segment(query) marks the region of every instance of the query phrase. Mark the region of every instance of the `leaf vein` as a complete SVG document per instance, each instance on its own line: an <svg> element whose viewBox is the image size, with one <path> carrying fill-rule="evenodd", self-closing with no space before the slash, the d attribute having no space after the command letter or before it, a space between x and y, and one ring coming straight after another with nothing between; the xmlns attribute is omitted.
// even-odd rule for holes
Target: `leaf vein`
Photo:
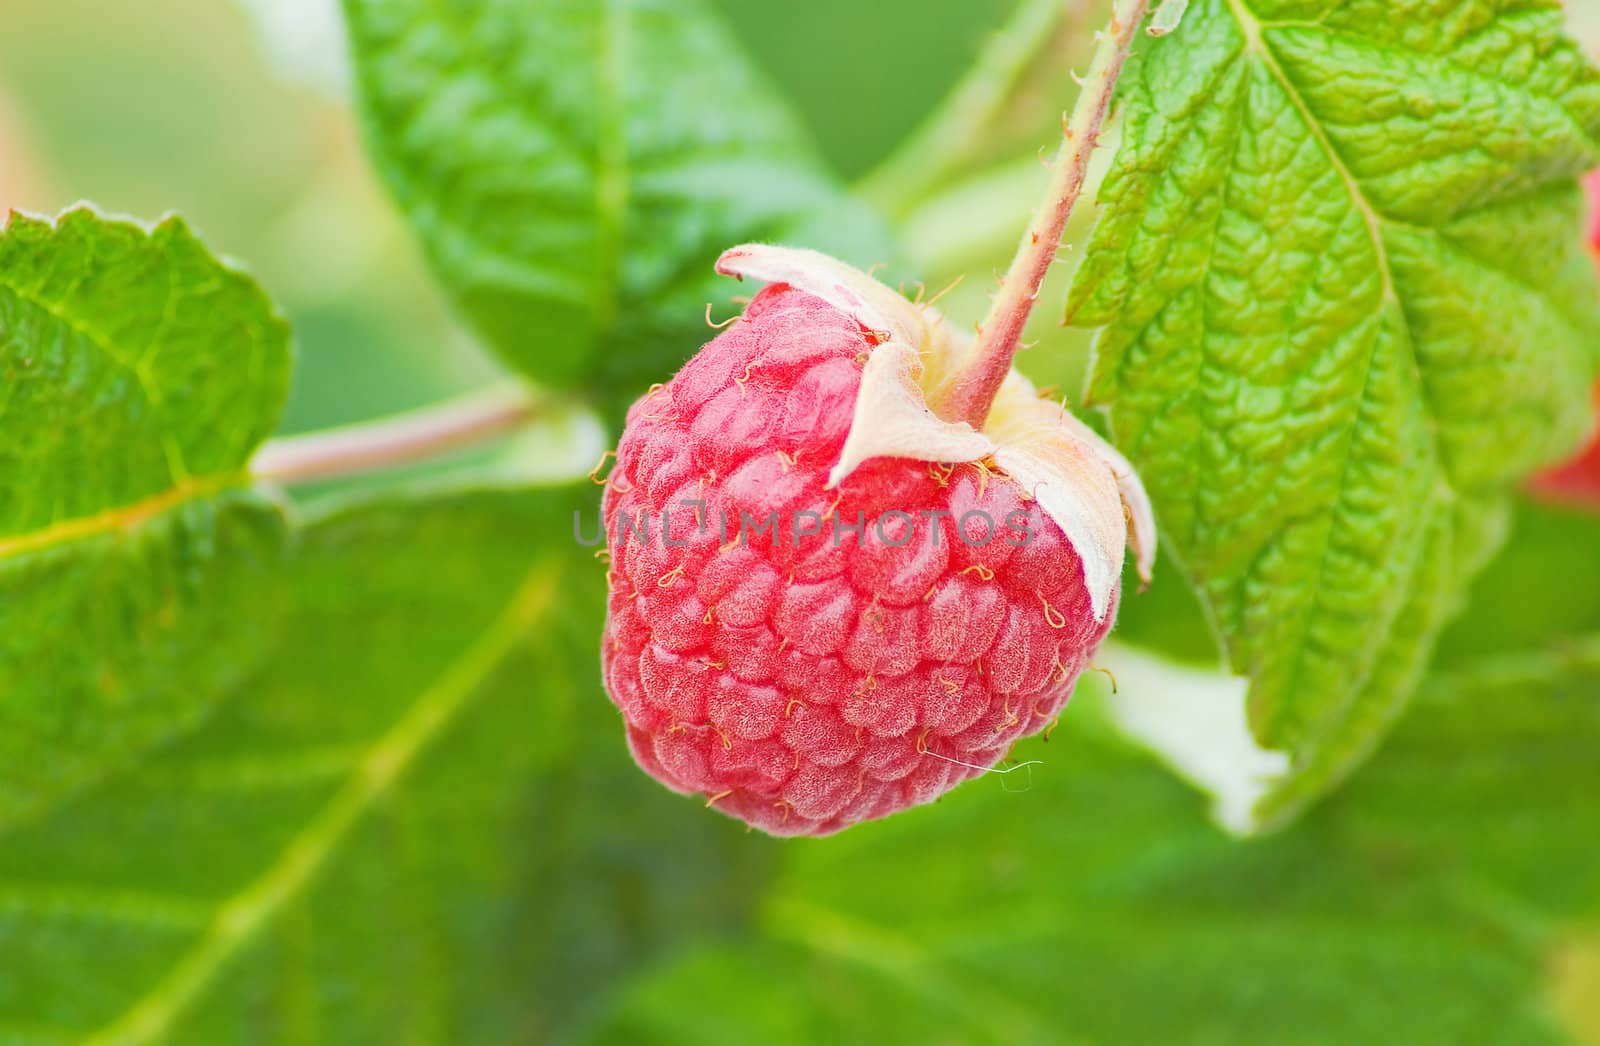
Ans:
<svg viewBox="0 0 1600 1046"><path fill-rule="evenodd" d="M1431 423L1428 428L1431 457L1442 462L1435 411L1416 351L1409 317L1398 295L1378 212L1367 201L1355 176L1283 69L1271 47L1262 37L1259 23L1241 0L1226 0L1247 38L1248 50L1257 54L1266 70L1279 85L1335 171L1365 225L1383 283L1383 294L1378 313L1378 324L1365 365L1360 398L1348 428L1333 510L1329 513L1316 566L1308 589L1312 594L1299 627L1299 636L1284 672L1282 693L1294 694L1304 669L1313 621L1325 601L1324 595L1335 527L1348 491L1356 441L1364 408L1370 401L1371 383L1382 340L1382 313L1387 307L1398 321L1412 375ZM1361 677L1343 689L1335 707L1329 710L1332 721L1344 718L1363 692L1367 679ZM1328 741L1327 733L1319 733L1299 752L1302 765L1314 762Z"/></svg>
<svg viewBox="0 0 1600 1046"><path fill-rule="evenodd" d="M394 725L378 737L342 788L283 850L275 864L217 908L204 935L146 995L85 1041L94 1046L128 1046L161 1041L221 969L250 940L306 890L344 838L381 797L404 776L420 753L447 727L555 598L556 570L542 562L530 571L504 611L475 644L419 695Z"/></svg>

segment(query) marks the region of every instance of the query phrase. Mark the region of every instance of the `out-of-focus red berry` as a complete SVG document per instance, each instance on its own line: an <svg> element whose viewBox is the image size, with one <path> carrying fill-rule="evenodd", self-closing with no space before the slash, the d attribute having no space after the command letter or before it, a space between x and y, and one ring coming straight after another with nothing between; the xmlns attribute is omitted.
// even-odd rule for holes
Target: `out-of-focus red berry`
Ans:
<svg viewBox="0 0 1600 1046"><path fill-rule="evenodd" d="M1532 491L1542 499L1563 503L1584 506L1600 511L1600 431L1586 449L1570 462L1539 475L1532 484ZM1600 265L1600 170L1589 176L1585 182L1591 206L1591 220L1589 230L1589 242L1597 264ZM1596 389L1596 403L1600 408L1600 388Z"/></svg>

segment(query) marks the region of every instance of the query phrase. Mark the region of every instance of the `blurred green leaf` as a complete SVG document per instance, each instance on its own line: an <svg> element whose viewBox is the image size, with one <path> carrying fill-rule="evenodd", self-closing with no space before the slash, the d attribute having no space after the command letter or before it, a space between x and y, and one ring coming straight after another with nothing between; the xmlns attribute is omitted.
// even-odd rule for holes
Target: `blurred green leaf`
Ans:
<svg viewBox="0 0 1600 1046"><path fill-rule="evenodd" d="M1600 517L1586 511L1547 507L1524 501L1517 506L1510 540L1504 551L1474 583L1468 609L1449 629L1440 642L1439 662L1451 668L1474 663L1489 654L1512 654L1600 632Z"/></svg>
<svg viewBox="0 0 1600 1046"><path fill-rule="evenodd" d="M812 0L806 4L760 5L731 0L713 0L750 52L782 87L814 132L831 163L848 178L862 176L918 126L934 104L973 65L990 34L1001 28L1023 0L873 0Z"/></svg>
<svg viewBox="0 0 1600 1046"><path fill-rule="evenodd" d="M1337 798L1284 834L1243 843L1205 827L1197 797L1097 728L1091 708L1076 707L1048 745L1032 743L1018 756L1040 759L1027 792L993 778L970 783L937 805L829 840L793 846L753 934L744 941L703 948L636 982L595 1036L595 1042L731 1044L755 1041L914 1043L1139 1043L1562 1042L1546 996L1549 958L1567 931L1600 909L1600 811L1592 802L1600 727L1600 640L1435 679L1372 766Z"/></svg>
<svg viewBox="0 0 1600 1046"><path fill-rule="evenodd" d="M510 362L549 386L585 388L616 413L654 381L663 380L706 339L705 304L734 294L732 282L714 277L711 266L722 250L748 240L782 240L831 251L862 266L889 259L887 240L869 211L846 197L819 165L791 115L740 53L739 45L699 0L626 0L622 2L478 0L444 6L416 0L345 0L375 163L425 245L434 268L480 334Z"/></svg>
<svg viewBox="0 0 1600 1046"><path fill-rule="evenodd" d="M755 838L652 785L628 763L617 718L599 691L595 652L603 593L603 570L570 542L573 510L593 511L594 491L485 491L429 496L409 492L335 509L308 524L280 581L293 609L270 661L195 730L35 822L0 836L0 1040L8 1042L435 1042L499 1044L544 1041L614 976L666 945L734 925L763 876Z"/></svg>
<svg viewBox="0 0 1600 1046"><path fill-rule="evenodd" d="M1453 18L1420 18L1403 4L1197 0L1179 32L1151 45L1128 86L1124 145L1100 195L1105 209L1073 293L1070 313L1080 324L1101 326L1091 399L1109 405L1113 432L1149 485L1166 536L1202 593L1238 673L1250 676L1249 723L1262 746L1289 754L1294 770L1257 808L1263 823L1282 822L1341 781L1367 755L1407 700L1470 580L1499 543L1511 484L1579 443L1592 417L1589 390L1600 355L1600 297L1579 229L1584 204L1575 177L1600 162L1600 77L1563 33L1558 4L1504 8L1488 0L1463 4Z"/></svg>
<svg viewBox="0 0 1600 1046"><path fill-rule="evenodd" d="M291 365L287 327L254 280L219 261L175 218L149 229L80 208L51 223L14 214L0 239L0 564L0 825L41 809L136 751L194 720L220 689L246 672L271 628L272 613L260 590L281 557L285 526L278 508L249 489L248 458L282 411Z"/></svg>
<svg viewBox="0 0 1600 1046"><path fill-rule="evenodd" d="M1002 122L1030 71L1048 64L1042 60L1049 45L1061 34L1068 7L1057 0L1019 0L1009 20L988 38L972 65L946 96L878 166L858 183L857 190L883 212L903 219L915 205L948 183L950 176L975 161L993 161L988 149L995 127ZM1008 207L1008 227L1017 224L1016 214ZM948 23L941 18L936 24L945 29ZM945 33L946 38L960 39L955 33Z"/></svg>

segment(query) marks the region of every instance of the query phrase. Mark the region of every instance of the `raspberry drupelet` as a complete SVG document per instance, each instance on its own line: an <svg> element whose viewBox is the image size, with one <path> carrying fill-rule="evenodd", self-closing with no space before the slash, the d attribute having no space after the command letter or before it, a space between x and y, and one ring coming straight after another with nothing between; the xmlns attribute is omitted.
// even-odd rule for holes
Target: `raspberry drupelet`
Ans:
<svg viewBox="0 0 1600 1046"><path fill-rule="evenodd" d="M1148 513L1124 463L1078 425L1055 434L1067 446L1065 471L1017 480L1030 466L969 426L942 423L922 404L894 406L884 391L912 395L950 355L936 316L909 304L858 272L799 252L751 247L724 257L724 271L787 275L757 294L739 319L702 349L672 380L643 396L631 409L604 495L610 590L603 659L606 688L624 717L629 746L641 767L672 790L704 796L709 806L776 835L821 835L926 802L1002 761L1016 740L1049 727L1113 623L1127 518ZM1012 414L1059 420L1066 412L1014 386ZM1048 484L1085 484L1088 493L1052 502L1080 533L1075 543L1041 491ZM892 345L902 354L898 374L868 378L869 361Z"/></svg>

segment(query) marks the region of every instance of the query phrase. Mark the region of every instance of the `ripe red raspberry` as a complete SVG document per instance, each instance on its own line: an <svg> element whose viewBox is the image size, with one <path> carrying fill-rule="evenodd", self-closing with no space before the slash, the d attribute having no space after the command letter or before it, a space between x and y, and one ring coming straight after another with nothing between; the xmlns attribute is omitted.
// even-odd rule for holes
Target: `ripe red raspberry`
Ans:
<svg viewBox="0 0 1600 1046"><path fill-rule="evenodd" d="M632 407L604 498L610 593L603 659L607 691L624 715L629 746L642 768L671 789L707 796L708 805L776 835L825 834L932 799L1003 760L1014 741L1049 726L1112 624L1126 525L1117 469L1138 519L1148 514L1126 463L1015 378L989 432L1046 422L1017 452L893 398L916 393L917 362L939 367L948 354L938 320L852 270L810 253L748 247L724 256L722 271L781 276L674 377ZM1087 549L1087 561L1044 505L1049 500ZM915 459L918 444L932 448L933 461ZM1029 474L1026 488L1004 469ZM1040 454L1058 467L1040 473ZM852 446L866 459L851 468Z"/></svg>
<svg viewBox="0 0 1600 1046"><path fill-rule="evenodd" d="M1600 433L1588 447L1570 462L1539 475L1533 483L1534 492L1549 500L1600 509ZM1589 242L1596 263L1600 266L1600 172L1594 172L1585 181L1591 207L1591 219ZM1597 404L1600 404L1600 389L1597 389Z"/></svg>

